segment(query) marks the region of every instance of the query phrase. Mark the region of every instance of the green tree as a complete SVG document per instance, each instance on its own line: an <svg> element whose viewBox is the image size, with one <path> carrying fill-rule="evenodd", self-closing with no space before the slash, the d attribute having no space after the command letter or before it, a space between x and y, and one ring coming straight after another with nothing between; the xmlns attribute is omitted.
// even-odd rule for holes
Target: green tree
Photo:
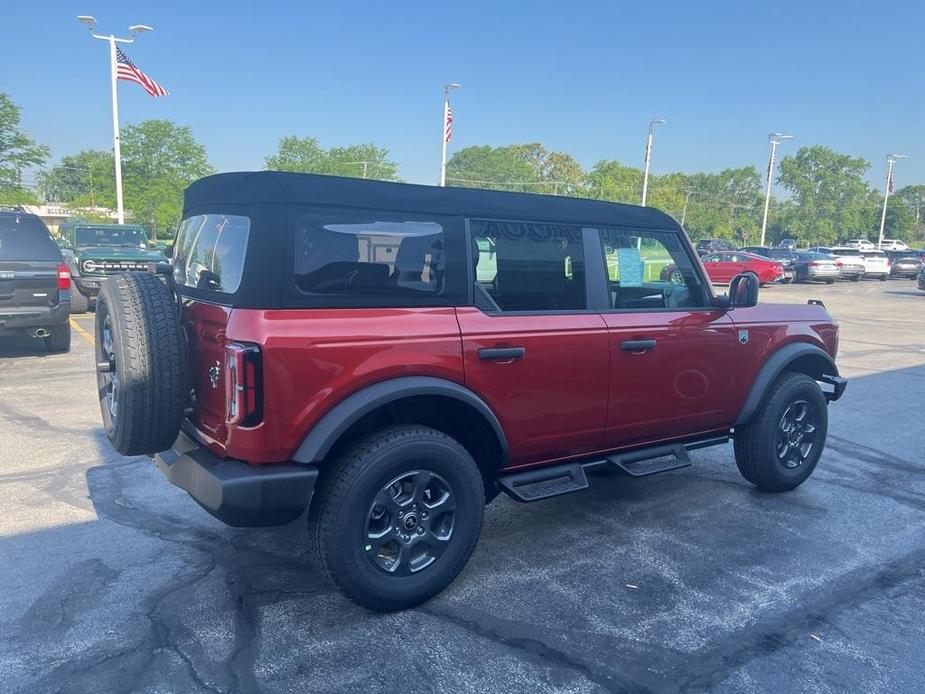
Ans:
<svg viewBox="0 0 925 694"><path fill-rule="evenodd" d="M589 187L590 195L598 199L631 204L639 204L641 195L643 173L642 169L626 165L614 160L602 160L596 164L587 176Z"/></svg>
<svg viewBox="0 0 925 694"><path fill-rule="evenodd" d="M539 142L496 147L486 146L467 147L455 153L447 164L447 180L449 184L461 187L475 187L502 190L563 195L584 195L587 187L586 177L580 165L568 154L548 151Z"/></svg>
<svg viewBox="0 0 925 694"><path fill-rule="evenodd" d="M370 143L333 148L326 150L319 145L316 138L307 137L285 136L279 142L277 151L265 159L267 169L271 170L355 177L394 181L399 180L396 164L388 158L389 151Z"/></svg>
<svg viewBox="0 0 925 694"><path fill-rule="evenodd" d="M21 110L6 93L0 93L0 203L34 202L34 195L22 187L22 172L30 166L40 166L45 162L49 154L48 148L38 144L21 130Z"/></svg>
<svg viewBox="0 0 925 694"><path fill-rule="evenodd" d="M194 180L213 173L213 169L208 162L204 146L197 142L190 128L165 120L149 120L122 129L123 182L126 208L131 211L133 222L147 225L160 236L171 236L182 214L183 190Z"/></svg>
<svg viewBox="0 0 925 694"><path fill-rule="evenodd" d="M780 232L806 243L831 243L850 238L870 236L877 223L875 202L870 188L863 178L871 165L865 160L838 153L825 146L816 145L801 148L794 156L785 157L781 160L778 182L790 192L794 204L781 219Z"/></svg>
<svg viewBox="0 0 925 694"><path fill-rule="evenodd" d="M925 236L925 185L911 185L898 190L891 196L888 203L885 230L885 237L902 239L908 242L920 242Z"/></svg>
<svg viewBox="0 0 925 694"><path fill-rule="evenodd" d="M112 152L98 150L86 150L74 155L63 156L59 164L47 171L41 172L38 176L40 191L46 200L68 203L75 206L90 206L115 207L114 178L114 165Z"/></svg>

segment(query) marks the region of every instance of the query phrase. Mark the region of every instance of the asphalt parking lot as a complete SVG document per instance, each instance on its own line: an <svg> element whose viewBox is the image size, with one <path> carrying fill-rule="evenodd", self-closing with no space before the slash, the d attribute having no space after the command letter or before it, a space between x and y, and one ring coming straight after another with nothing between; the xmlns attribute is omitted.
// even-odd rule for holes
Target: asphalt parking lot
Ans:
<svg viewBox="0 0 925 694"><path fill-rule="evenodd" d="M925 296L908 280L766 287L760 300L782 302L821 298L841 323L840 368L851 380L846 396L832 407L828 447L813 478L792 494L759 494L737 474L730 445L695 452L691 468L645 479L602 478L584 492L524 506L502 497L489 507L481 540L467 569L445 593L419 609L392 615L371 615L322 584L305 563L304 519L280 529L244 530L224 527L166 481L147 458L121 458L111 450L100 426L89 333L74 331L72 353L46 356L29 351L29 341L0 343L0 692L88 691L561 692L630 691L922 691L925 687ZM92 313L74 319L92 333Z"/></svg>

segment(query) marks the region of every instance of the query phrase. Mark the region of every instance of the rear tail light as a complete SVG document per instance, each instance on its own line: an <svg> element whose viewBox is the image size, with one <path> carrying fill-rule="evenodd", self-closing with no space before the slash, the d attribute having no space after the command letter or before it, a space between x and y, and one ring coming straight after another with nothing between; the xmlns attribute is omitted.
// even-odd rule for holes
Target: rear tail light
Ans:
<svg viewBox="0 0 925 694"><path fill-rule="evenodd" d="M260 351L257 345L234 343L228 343L225 349L226 365L225 372L226 422L243 426L253 426L262 420L262 365Z"/></svg>
<svg viewBox="0 0 925 694"><path fill-rule="evenodd" d="M57 288L60 290L69 290L71 287L71 275L68 266L62 263L59 263L57 269Z"/></svg>

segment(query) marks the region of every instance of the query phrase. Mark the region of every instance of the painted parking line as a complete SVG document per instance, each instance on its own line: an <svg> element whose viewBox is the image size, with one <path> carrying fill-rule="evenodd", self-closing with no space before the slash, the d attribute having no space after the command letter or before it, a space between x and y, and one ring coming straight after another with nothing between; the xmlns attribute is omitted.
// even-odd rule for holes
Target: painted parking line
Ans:
<svg viewBox="0 0 925 694"><path fill-rule="evenodd" d="M82 327L78 323L75 319L71 318L69 321L72 329L79 333L83 338L90 346L94 346L95 342L93 336Z"/></svg>

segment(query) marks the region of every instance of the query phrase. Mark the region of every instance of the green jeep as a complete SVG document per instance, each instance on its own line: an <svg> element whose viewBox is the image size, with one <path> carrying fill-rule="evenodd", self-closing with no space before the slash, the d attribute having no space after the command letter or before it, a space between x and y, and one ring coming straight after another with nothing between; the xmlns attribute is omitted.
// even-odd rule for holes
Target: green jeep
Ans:
<svg viewBox="0 0 925 694"><path fill-rule="evenodd" d="M58 243L71 272L73 283L71 294L71 313L85 313L98 294L102 283L110 275L124 272L145 271L149 263L166 261L166 257L163 251L150 248L145 230L141 226L131 225L103 224L79 221L69 221L60 225Z"/></svg>

